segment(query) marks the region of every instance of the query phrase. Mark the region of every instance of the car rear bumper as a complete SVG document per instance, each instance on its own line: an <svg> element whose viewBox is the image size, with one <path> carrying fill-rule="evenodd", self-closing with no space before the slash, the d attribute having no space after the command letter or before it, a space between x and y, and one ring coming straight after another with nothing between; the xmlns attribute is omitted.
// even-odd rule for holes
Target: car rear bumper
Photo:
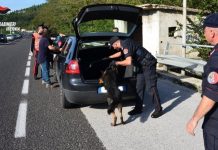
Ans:
<svg viewBox="0 0 218 150"><path fill-rule="evenodd" d="M97 81L90 81L82 82L81 79L79 79L75 77L74 78L65 77L67 78L62 78L62 85L63 93L64 93L67 100L68 101L75 104L92 104L103 103L107 101L107 93L102 93L98 94L98 87L101 86L97 84ZM126 92L122 92L122 98L123 100L136 98L135 97L135 79L127 79L121 84L126 86L126 90L127 88Z"/></svg>
<svg viewBox="0 0 218 150"><path fill-rule="evenodd" d="M72 103L77 104L92 104L103 103L107 102L107 94L98 94L97 91L73 91L65 89L63 89L63 91L65 95L67 100ZM125 100L134 99L135 97L135 95L133 91L128 91L128 93L123 93L122 95L122 99Z"/></svg>

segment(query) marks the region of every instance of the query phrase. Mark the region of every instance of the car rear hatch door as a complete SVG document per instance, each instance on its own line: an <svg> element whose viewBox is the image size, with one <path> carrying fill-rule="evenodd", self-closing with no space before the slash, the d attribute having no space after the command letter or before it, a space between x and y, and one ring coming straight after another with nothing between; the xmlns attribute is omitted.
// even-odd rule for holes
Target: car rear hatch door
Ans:
<svg viewBox="0 0 218 150"><path fill-rule="evenodd" d="M141 17L140 17L142 8L133 6L130 5L116 4L99 4L95 5L90 5L82 8L78 15L77 16L73 21L73 25L76 35L78 38L83 37L87 34L82 34L85 32L81 32L81 30L80 25L84 23L96 20L119 20L124 21L127 23L129 23L128 28L129 31L125 33L121 34L121 36L124 36L129 37L134 31L139 23L141 23ZM99 31L97 31L98 32L98 36L111 36L113 35L109 32L99 33ZM90 33L93 33L93 36L95 36L96 34L96 31L92 32L88 31L87 32L89 33L88 35L91 36ZM108 30L112 31L112 28Z"/></svg>

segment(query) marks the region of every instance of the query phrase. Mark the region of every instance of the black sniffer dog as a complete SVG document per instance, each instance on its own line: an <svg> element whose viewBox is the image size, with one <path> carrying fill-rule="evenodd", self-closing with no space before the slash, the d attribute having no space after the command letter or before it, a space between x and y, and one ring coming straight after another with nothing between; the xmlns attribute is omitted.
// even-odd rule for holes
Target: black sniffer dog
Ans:
<svg viewBox="0 0 218 150"><path fill-rule="evenodd" d="M121 104L122 99L121 92L118 88L117 77L118 72L117 67L116 65L110 65L103 73L102 71L102 76L99 80L99 83L104 85L104 86L107 91L107 100L108 104L107 113L112 115L112 121L111 125L114 126L116 126L117 117L115 113L115 108L118 108L120 115L121 124L124 124L122 112L122 102Z"/></svg>

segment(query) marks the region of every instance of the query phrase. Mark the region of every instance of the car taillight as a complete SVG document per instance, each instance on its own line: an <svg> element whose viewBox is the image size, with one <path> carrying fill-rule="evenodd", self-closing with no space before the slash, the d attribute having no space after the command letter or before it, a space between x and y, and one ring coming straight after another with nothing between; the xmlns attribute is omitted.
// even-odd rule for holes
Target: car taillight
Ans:
<svg viewBox="0 0 218 150"><path fill-rule="evenodd" d="M65 72L68 74L80 74L80 72L79 65L77 60L71 60L67 66Z"/></svg>

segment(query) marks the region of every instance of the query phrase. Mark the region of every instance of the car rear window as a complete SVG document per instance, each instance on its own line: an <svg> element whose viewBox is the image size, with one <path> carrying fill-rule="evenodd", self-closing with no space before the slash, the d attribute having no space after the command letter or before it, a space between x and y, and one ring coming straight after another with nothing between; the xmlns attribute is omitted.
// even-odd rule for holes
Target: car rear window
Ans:
<svg viewBox="0 0 218 150"><path fill-rule="evenodd" d="M134 24L133 23L121 20L117 20L106 19L102 20L94 20L86 22L81 23L79 26L79 31L81 34L90 32L92 33L96 33L113 32L129 34L132 30L134 26ZM115 32L114 28L118 29Z"/></svg>
<svg viewBox="0 0 218 150"><path fill-rule="evenodd" d="M90 48L98 47L107 46L108 42L109 41L95 41L93 42L86 42L80 43L80 50Z"/></svg>

